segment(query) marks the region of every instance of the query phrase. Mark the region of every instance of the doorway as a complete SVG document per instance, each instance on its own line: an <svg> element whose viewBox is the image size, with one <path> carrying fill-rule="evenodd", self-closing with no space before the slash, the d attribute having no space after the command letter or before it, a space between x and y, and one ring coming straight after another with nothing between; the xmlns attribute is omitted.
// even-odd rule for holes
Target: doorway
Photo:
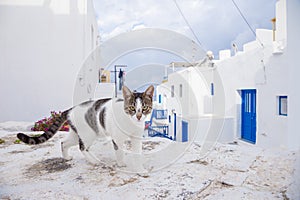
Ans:
<svg viewBox="0 0 300 200"><path fill-rule="evenodd" d="M245 90L241 90L241 96L242 100L241 109L241 138L244 140L254 144L256 143L256 89L249 89Z"/></svg>

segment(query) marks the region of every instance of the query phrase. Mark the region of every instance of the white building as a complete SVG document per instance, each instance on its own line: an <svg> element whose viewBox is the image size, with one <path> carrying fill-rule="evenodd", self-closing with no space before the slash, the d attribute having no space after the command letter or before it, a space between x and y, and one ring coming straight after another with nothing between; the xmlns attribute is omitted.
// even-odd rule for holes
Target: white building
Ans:
<svg viewBox="0 0 300 200"><path fill-rule="evenodd" d="M224 91L221 78L217 71L217 67L203 64L205 65L186 68L180 71L170 74L167 81L157 87L157 95L158 105L155 106L160 109L167 109L171 119L171 124L169 125L170 135L178 141L190 141L195 139L199 142L207 142L211 144L217 140L225 142L233 140L233 117L225 117L225 112Z"/></svg>
<svg viewBox="0 0 300 200"><path fill-rule="evenodd" d="M98 29L92 1L86 0L36 0L32 1L16 0L0 0L0 66L1 70L0 77L0 95L1 99L0 108L0 121L16 120L33 121L49 115L51 110L57 111L65 109L73 105L73 92L77 74L84 60L97 45L97 41L99 40Z"/></svg>
<svg viewBox="0 0 300 200"><path fill-rule="evenodd" d="M300 137L298 125L300 121L297 115L300 111L300 96L298 87L300 83L300 69L298 62L300 43L299 37L300 33L300 2L296 0L279 0L276 4L276 30L256 30L257 39L252 42L245 44L242 52L238 52L235 56L230 57L230 50L220 51L220 60L215 60L216 68L202 67L192 67L170 75L167 82L162 84L158 88L158 96L161 100L161 104L168 105L167 110L173 110L180 117L177 121L177 127L183 121L188 122L189 129L188 133L189 141L196 133L196 139L201 141L208 137L215 139L220 136L216 132L221 133L221 141L231 141L237 138L265 147L280 147L294 149L300 148ZM220 124L225 125L220 128Z"/></svg>

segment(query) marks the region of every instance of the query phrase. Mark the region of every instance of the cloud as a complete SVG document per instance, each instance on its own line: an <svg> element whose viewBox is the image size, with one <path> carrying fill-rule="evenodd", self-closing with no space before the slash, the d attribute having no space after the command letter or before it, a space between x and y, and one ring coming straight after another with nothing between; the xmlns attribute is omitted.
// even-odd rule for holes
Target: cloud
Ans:
<svg viewBox="0 0 300 200"><path fill-rule="evenodd" d="M151 0L140 1L136 0L125 1L97 0L94 3L98 18L99 29L101 36L102 42L120 33L143 27L163 28L176 31L185 35L195 40L194 36L182 17L175 4L172 0L167 1ZM251 31L238 12L231 0L176 0L177 3L205 50L211 50L217 55L219 50L231 47L232 41L246 42L253 39L251 35ZM258 28L271 28L270 19L275 16L275 4L276 0L255 0L249 1L235 0L235 1L253 29Z"/></svg>

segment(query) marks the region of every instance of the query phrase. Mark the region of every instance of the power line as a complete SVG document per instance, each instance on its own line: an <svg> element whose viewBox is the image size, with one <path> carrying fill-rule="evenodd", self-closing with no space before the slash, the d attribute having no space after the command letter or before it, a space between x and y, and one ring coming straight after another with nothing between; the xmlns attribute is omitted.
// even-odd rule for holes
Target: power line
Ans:
<svg viewBox="0 0 300 200"><path fill-rule="evenodd" d="M197 41L200 46L202 46L203 49L205 49L195 33L193 29L187 20L179 6L176 1L177 0L173 0L179 12L187 25L191 31L194 37Z"/></svg>
<svg viewBox="0 0 300 200"><path fill-rule="evenodd" d="M257 36L255 32L250 25L246 18L243 14L238 6L235 2L234 0L231 0L234 5L245 22L248 26L251 31L257 40L258 40L262 47L264 47L263 44Z"/></svg>

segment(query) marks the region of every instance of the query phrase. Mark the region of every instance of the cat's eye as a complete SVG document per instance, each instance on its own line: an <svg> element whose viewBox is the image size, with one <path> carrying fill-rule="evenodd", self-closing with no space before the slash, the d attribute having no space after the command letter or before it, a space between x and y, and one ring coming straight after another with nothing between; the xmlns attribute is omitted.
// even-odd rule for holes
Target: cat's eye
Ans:
<svg viewBox="0 0 300 200"><path fill-rule="evenodd" d="M129 108L131 111L135 111L135 107L133 106L129 106Z"/></svg>
<svg viewBox="0 0 300 200"><path fill-rule="evenodd" d="M145 105L145 107L144 105L142 109L144 110L147 110L149 107Z"/></svg>

